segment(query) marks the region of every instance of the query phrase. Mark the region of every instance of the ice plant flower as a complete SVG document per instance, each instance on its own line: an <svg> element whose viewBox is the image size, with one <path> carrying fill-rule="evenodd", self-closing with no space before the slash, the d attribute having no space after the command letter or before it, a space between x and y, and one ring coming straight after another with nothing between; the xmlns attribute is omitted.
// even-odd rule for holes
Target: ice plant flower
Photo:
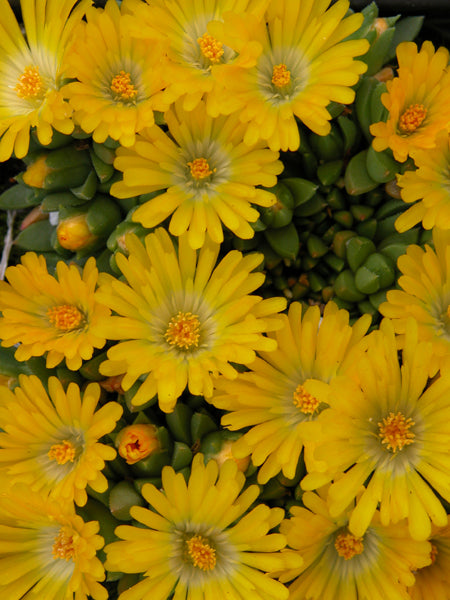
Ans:
<svg viewBox="0 0 450 600"><path fill-rule="evenodd" d="M247 13L238 24L224 18L223 23L217 22L209 25L209 32L238 53L249 38L260 44L263 49L254 66L224 65L217 75L224 87L221 100L217 99L217 110L226 114L233 111L239 111L239 118L247 125L244 142L251 145L260 139L264 139L272 150L297 150L300 142L296 117L317 134L326 135L330 130L331 116L326 106L332 101L347 104L352 102L355 94L352 88L367 68L365 63L354 59L368 50L370 44L364 39L344 40L348 36L355 32L362 23L363 15L358 12L346 17L349 6L348 0L339 0L329 8L330 1L314 2L293 2L289 0L270 2L264 19L258 19Z"/></svg>
<svg viewBox="0 0 450 600"><path fill-rule="evenodd" d="M417 169L413 171L407 171L402 175L397 175L397 182L401 190L401 198L411 206L398 217L395 223L396 229L401 232L409 230L418 223L422 224L423 228L429 230L436 226L442 229L450 229L450 137L448 132L443 131L436 138L436 147L432 149L411 151Z"/></svg>
<svg viewBox="0 0 450 600"><path fill-rule="evenodd" d="M450 524L446 527L441 529L435 528L429 540L431 547L431 564L417 570L415 574L415 582L413 586L408 589L411 600L428 600L432 599L441 600L447 600L450 596Z"/></svg>
<svg viewBox="0 0 450 600"><path fill-rule="evenodd" d="M428 150L435 147L436 135L443 130L450 130L450 115L448 109L450 98L450 75L447 70L449 59L449 51L442 46L436 51L431 41L424 41L419 52L416 44L412 42L402 42L397 47L398 71L396 77L386 82L387 90L381 97L382 104L390 111L387 121L372 124L370 130L374 138L372 143L375 150L380 152L390 147L397 161L404 162L414 149Z"/></svg>
<svg viewBox="0 0 450 600"><path fill-rule="evenodd" d="M349 325L349 312L340 309L332 302L326 304L322 320L318 306L310 307L302 314L302 304L295 302L290 304L288 316L282 315L284 327L268 336L277 341L277 349L271 353L260 352L258 357L250 366L250 371L242 373L234 380L230 381L220 378L216 383L212 403L217 407L227 411L221 422L223 426L233 430L247 429L241 438L233 444L233 454L238 458L243 458L251 454L254 465L261 466L258 475L258 482L265 483L281 471L287 477L293 479L303 446L308 454L311 447L310 425L327 405L328 384L338 374L348 373L357 360L359 344L370 324L370 315L365 315L353 327Z"/></svg>
<svg viewBox="0 0 450 600"><path fill-rule="evenodd" d="M425 567L430 561L430 544L426 541L411 540L405 522L387 526L381 525L379 513L375 513L366 532L360 538L348 530L349 510L335 516L330 515L325 499L320 495L306 491L301 499L305 507L293 506L290 511L292 516L281 523L280 530L287 538L289 547L297 550L304 559L304 563L300 569L290 570L280 575L280 581L287 582L293 579L289 586L289 600L403 600L407 599L406 588L414 583L414 569Z"/></svg>
<svg viewBox="0 0 450 600"><path fill-rule="evenodd" d="M438 527L447 526L447 514L437 493L448 502L450 498L450 473L447 440L450 433L450 378L443 376L431 382L428 378L430 363L433 359L429 343L418 341L416 323L411 319L406 326L406 338L400 364L392 322L384 318L379 329L370 333L367 354L359 359L357 368L360 379L359 385L344 377L333 379L329 398L330 408L324 410L318 418L322 426L316 450L316 458L327 463L328 473L308 473L300 484L305 489L312 489L333 480L328 493L328 503L331 515L336 516L345 510L358 495L363 484L367 487L358 499L349 519L349 530L354 536L363 537L379 504L381 525L386 526L407 519L411 538L424 541L431 535L431 521Z"/></svg>
<svg viewBox="0 0 450 600"><path fill-rule="evenodd" d="M163 56L164 46L162 42L153 38L137 39L131 37L116 0L108 0L104 10L91 6L86 12L86 21L76 31L76 41L71 47L67 55L68 73L75 81L68 84L62 89L74 110L73 118L83 131L91 133L94 141L101 143L109 137L120 142L121 146L131 146L134 142L136 132L154 124L154 110L163 111L168 108L169 102L165 100L163 89L166 83L163 74Z"/></svg>
<svg viewBox="0 0 450 600"><path fill-rule="evenodd" d="M0 473L10 483L23 482L30 489L62 498L67 503L74 501L81 506L87 502L86 485L101 493L107 489L107 480L101 472L105 465L105 461L114 459L116 455L115 449L103 443L99 443L99 439L113 430L122 413L122 408L117 402L109 402L97 410L101 387L96 383L89 384L81 394L78 384L71 382L65 392L60 381L55 376L48 379L48 394L37 376L19 375L19 386L12 391L5 387L0 387L0 420L2 424L0 435Z"/></svg>
<svg viewBox="0 0 450 600"><path fill-rule="evenodd" d="M203 245L206 233L217 243L223 242L222 223L240 238L253 238L254 231L250 224L258 219L259 213L251 204L267 207L273 205L277 199L273 194L256 186L260 185L271 187L277 183L277 176L283 169L278 153L265 148L264 142L246 146L242 141L245 128L236 115L220 117L213 119L206 114L206 107L202 101L195 109L186 114L179 101L164 115L168 128L168 134L158 127L145 130L131 149L119 148L114 164L117 170L123 171L123 180L112 184L111 194L119 198L130 197L143 193L166 190L138 207L131 217L148 228L155 227L171 216L168 228L171 234L178 236L188 231L191 248L199 248Z"/></svg>
<svg viewBox="0 0 450 600"><path fill-rule="evenodd" d="M176 474L171 467L163 467L161 491L151 484L144 485L142 492L151 509L135 506L130 509L132 516L142 525L138 527L123 525L116 528L116 534L122 540L106 546L107 559L106 568L131 573L144 573L143 579L119 596L120 600L136 600L150 597L154 600L166 600L174 591L174 598L232 598L236 600L245 600L250 597L256 600L288 600L288 588L266 574L271 571L299 567L303 559L294 552L282 551L286 544L284 535L269 532L283 519L284 510L261 504L247 511L259 494L259 486L253 485L242 491L246 479L231 459L219 467L212 459L205 467L201 453L194 457L188 484L180 473Z"/></svg>
<svg viewBox="0 0 450 600"><path fill-rule="evenodd" d="M107 340L93 333L92 328L100 318L109 314L109 310L95 301L94 294L97 282L98 272L94 258L89 258L81 273L76 265L68 265L61 261L56 265L56 278L49 274L44 256L29 252L21 257L21 264L6 268L6 276L8 283L0 280L0 335L2 347L10 347L18 344L14 357L20 361L26 361L32 357L47 354L46 363L48 368L53 368L65 359L67 367L72 370L79 370L83 360L91 359L94 348L102 348Z"/></svg>
<svg viewBox="0 0 450 600"><path fill-rule="evenodd" d="M252 254L243 257L239 251L231 251L216 265L220 246L207 238L199 252L189 246L186 234L178 239L178 251L167 232L160 228L146 237L144 247L135 236L126 236L129 258L117 252L116 261L128 283L108 277L97 293L97 299L116 312L116 316L106 317L99 324L99 333L111 340L124 340L108 349L108 360L102 363L99 370L106 376L124 375L121 385L126 392L139 380L140 386L133 398L133 404L138 406L158 395L160 409L170 413L186 386L192 394L210 398L213 390L213 375L223 374L227 378L235 378L238 372L230 363L247 365L256 359L255 351L269 351L275 349L276 342L262 334L280 327L282 323L277 313L285 308L286 302L283 298L264 299L251 293L264 282L264 274L252 271L261 263L262 255Z"/></svg>
<svg viewBox="0 0 450 600"><path fill-rule="evenodd" d="M10 158L12 154L19 158L25 157L28 153L30 129L35 127L38 141L45 146L51 142L54 129L69 135L74 127L71 117L72 109L64 98L61 90L65 75L64 55L75 27L81 20L90 0L83 0L74 8L77 0L21 0L22 16L25 29L26 41L8 0L0 0L0 13L2 17L0 27L0 162Z"/></svg>
<svg viewBox="0 0 450 600"><path fill-rule="evenodd" d="M36 493L31 493L28 487L18 486L7 492L4 487L0 496L0 570L2 574L0 585L0 597L10 600L74 600L108 600L108 592L99 582L105 579L104 567L95 553L104 546L104 538L98 534L99 528L98 520L86 522L73 511L73 504L66 502L60 503Z"/></svg>
<svg viewBox="0 0 450 600"><path fill-rule="evenodd" d="M407 319L413 317L417 324L420 339L431 342L433 350L434 358L430 365L430 376L434 375L439 369L444 369L450 358L450 231L435 227L432 232L434 249L427 245L423 248L417 245L409 245L406 254L400 256L397 263L401 274L398 278L398 284L401 289L389 290L387 294L387 301L380 305L380 313L391 319L396 332L399 346L405 347L405 332Z"/></svg>
<svg viewBox="0 0 450 600"><path fill-rule="evenodd" d="M125 427L119 431L115 441L115 445L121 457L125 459L128 464L134 464L150 455L156 450L160 450L160 444L157 437L157 428L151 424L137 423Z"/></svg>
<svg viewBox="0 0 450 600"><path fill-rule="evenodd" d="M159 35L164 37L168 43L167 53L169 60L165 69L168 83L167 90L173 99L181 98L184 110L191 111L202 98L209 104L221 90L215 91L221 75L212 78L212 68L231 63L246 66L254 64L261 49L260 45L249 36L238 53L208 32L208 23L213 20L221 21L224 14L229 13L229 17L233 20L233 14L249 16L253 15L255 19L264 19L264 12L270 0L203 0L195 1L174 0L170 2L163 0L127 0L126 11L133 15L134 21L130 23L131 34L136 37L143 38Z"/></svg>

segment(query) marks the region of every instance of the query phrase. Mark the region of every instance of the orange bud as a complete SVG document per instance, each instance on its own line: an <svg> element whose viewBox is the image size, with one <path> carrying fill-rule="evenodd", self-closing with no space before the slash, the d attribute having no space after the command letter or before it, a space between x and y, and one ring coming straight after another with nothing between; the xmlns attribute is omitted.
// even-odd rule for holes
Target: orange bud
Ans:
<svg viewBox="0 0 450 600"><path fill-rule="evenodd" d="M90 232L86 220L86 216L83 214L78 214L61 221L60 221L57 227L57 238L60 245L62 247L69 250L76 251L87 246L96 240L98 237Z"/></svg>
<svg viewBox="0 0 450 600"><path fill-rule="evenodd" d="M128 464L133 464L145 458L155 451L160 449L160 445L157 436L157 429L154 425L148 424L134 424L123 428L117 436L115 444L121 457L125 459Z"/></svg>
<svg viewBox="0 0 450 600"><path fill-rule="evenodd" d="M237 458L233 455L232 450L233 441L229 440L224 441L222 448L214 458L220 467L226 460L231 459L235 462L237 466L239 471L244 472L246 471L250 463L250 455L242 458Z"/></svg>

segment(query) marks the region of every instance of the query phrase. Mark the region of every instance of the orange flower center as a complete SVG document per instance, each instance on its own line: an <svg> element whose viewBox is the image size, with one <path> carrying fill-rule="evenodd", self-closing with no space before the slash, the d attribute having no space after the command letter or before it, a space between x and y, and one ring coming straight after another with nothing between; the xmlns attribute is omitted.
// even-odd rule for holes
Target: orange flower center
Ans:
<svg viewBox="0 0 450 600"><path fill-rule="evenodd" d="M39 72L39 68L36 66L28 66L20 76L14 90L19 98L28 99L35 99L40 96L43 90L43 82Z"/></svg>
<svg viewBox="0 0 450 600"><path fill-rule="evenodd" d="M61 527L59 532L55 539L52 550L52 554L54 559L63 559L67 561L75 557L75 549L73 537L72 532L65 527Z"/></svg>
<svg viewBox="0 0 450 600"><path fill-rule="evenodd" d="M134 85L131 82L131 78L130 73L121 70L112 80L110 88L116 96L117 100L129 101L135 99L137 92Z"/></svg>
<svg viewBox="0 0 450 600"><path fill-rule="evenodd" d="M386 449L396 452L403 449L403 447L413 443L415 436L415 434L409 430L415 424L411 418L406 418L403 414L399 412L395 415L391 412L388 417L385 417L382 421L378 423L379 433L382 443L386 445Z"/></svg>
<svg viewBox="0 0 450 600"><path fill-rule="evenodd" d="M66 331L72 330L78 328L83 319L83 315L77 307L72 305L60 305L48 309L47 314L49 321L58 329Z"/></svg>
<svg viewBox="0 0 450 600"><path fill-rule="evenodd" d="M402 132L409 134L415 131L422 123L425 119L427 114L427 109L421 104L415 104L409 106L406 110L401 116L399 122L399 127Z"/></svg>
<svg viewBox="0 0 450 600"><path fill-rule="evenodd" d="M293 402L296 407L300 409L300 411L306 414L311 414L315 412L320 404L319 400L306 391L303 386L299 384L293 394Z"/></svg>
<svg viewBox="0 0 450 600"><path fill-rule="evenodd" d="M359 538L348 532L346 533L341 533L336 537L335 542L335 547L338 554L346 560L350 559L357 555L361 554L364 551L363 538Z"/></svg>
<svg viewBox="0 0 450 600"><path fill-rule="evenodd" d="M169 344L178 346L180 348L187 350L198 346L200 322L197 315L193 315L191 312L184 313L180 311L176 316L171 319L164 337Z"/></svg>
<svg viewBox="0 0 450 600"><path fill-rule="evenodd" d="M186 541L189 556L194 566L206 571L214 569L216 564L215 549L211 547L206 539L199 535L195 535Z"/></svg>
<svg viewBox="0 0 450 600"><path fill-rule="evenodd" d="M212 63L216 63L220 62L220 60L224 53L223 46L222 42L218 41L212 36L206 33L197 39L197 43L199 44L202 54Z"/></svg>
<svg viewBox="0 0 450 600"><path fill-rule="evenodd" d="M273 66L272 82L276 87L281 88L289 84L291 80L291 75L285 64L281 63L281 64Z"/></svg>
<svg viewBox="0 0 450 600"><path fill-rule="evenodd" d="M190 172L192 177L197 180L203 179L211 175L216 169L211 170L208 162L205 158L201 157L202 158L197 158L192 161L187 163L190 168Z"/></svg>
<svg viewBox="0 0 450 600"><path fill-rule="evenodd" d="M431 545L430 557L431 559L431 564L432 566L435 562L438 554L438 550L436 546L436 545L431 542L430 541Z"/></svg>
<svg viewBox="0 0 450 600"><path fill-rule="evenodd" d="M49 458L56 461L60 465L66 464L68 461L73 462L75 457L76 450L74 445L69 441L65 440L61 443L52 445L48 453Z"/></svg>

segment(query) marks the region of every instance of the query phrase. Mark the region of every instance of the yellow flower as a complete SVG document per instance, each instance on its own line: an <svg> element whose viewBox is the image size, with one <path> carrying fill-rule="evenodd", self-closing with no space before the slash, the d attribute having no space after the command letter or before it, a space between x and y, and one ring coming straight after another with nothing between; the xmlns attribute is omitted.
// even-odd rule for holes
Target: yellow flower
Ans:
<svg viewBox="0 0 450 600"><path fill-rule="evenodd" d="M327 495L331 515L336 516L345 510L358 495L363 484L367 486L359 498L349 520L349 530L354 536L363 537L379 504L381 524L386 527L407 518L411 537L416 540L426 540L431 534L431 520L438 528L447 525L447 514L437 493L448 502L450 498L450 459L446 441L450 434L450 380L448 376L429 382L428 377L432 356L429 343L417 341L417 326L412 318L406 325L406 338L400 366L396 341L392 323L385 318L378 329L369 335L367 354L359 359L357 368L360 379L359 386L345 377L333 379L329 398L330 408L323 411L318 418L322 427L315 457L327 464L328 473L313 472L306 475L301 484L304 489L313 489L334 479Z"/></svg>
<svg viewBox="0 0 450 600"><path fill-rule="evenodd" d="M239 374L237 379L230 381L220 378L215 385L216 390L211 401L216 407L226 410L227 414L222 417L222 425L234 431L250 427L233 446L233 454L239 459L251 454L254 465L261 466L258 475L258 482L265 483L281 471L287 477L293 479L304 444L308 462L312 445L311 424L327 405L328 384L336 375L348 372L357 360L359 343L370 324L370 318L367 314L352 328L349 324L349 314L331 302L326 305L322 320L318 306L309 307L302 316L302 304L295 302L290 305L288 316L282 315L284 328L269 336L277 341L277 350L269 353L263 353L250 366L251 371Z"/></svg>
<svg viewBox="0 0 450 600"><path fill-rule="evenodd" d="M430 543L423 541L416 541L411 539L404 521L395 525L383 526L380 521L380 514L376 512L366 532L359 538L348 530L349 510L335 516L331 516L323 496L306 491L301 498L305 507L293 506L290 511L293 517L284 520L279 529L287 538L288 546L297 550L304 559L304 565L299 569L287 571L280 576L281 581L286 582L296 577L289 587L289 600L404 600L409 597L406 593L406 586L414 583L413 569L425 567L429 562Z"/></svg>
<svg viewBox="0 0 450 600"><path fill-rule="evenodd" d="M212 397L213 375L223 374L227 378L236 378L237 372L230 362L247 365L255 359L255 351L271 351L277 344L262 333L281 327L280 317L276 313L285 308L285 300L281 298L266 299L250 294L262 284L264 276L261 272L251 273L263 259L261 254L252 254L245 257L238 251L231 251L215 266L220 247L207 238L201 250L197 252L190 247L185 235L178 239L178 252L166 231L161 228L146 237L145 249L135 236L126 236L129 258L116 253L116 262L129 284L112 278L97 293L98 298L119 315L103 319L98 328L99 334L113 340L126 340L108 349L108 360L101 365L100 370L106 376L124 374L121 387L126 391L139 380L141 385L132 401L134 405L140 405L158 395L160 408L170 413L187 385L191 394Z"/></svg>
<svg viewBox="0 0 450 600"><path fill-rule="evenodd" d="M178 236L188 231L191 248L202 248L206 232L217 244L223 241L222 223L240 238L253 238L254 231L248 222L255 222L260 214L251 204L268 207L275 203L275 195L255 186L273 187L284 165L278 160L279 154L264 147L264 143L257 143L249 147L242 143L242 139L245 128L236 116L212 118L207 115L203 101L196 108L187 114L178 102L165 115L169 131L167 135L158 126L148 129L138 136L135 146L129 149L118 149L114 167L124 172L123 180L112 185L111 194L120 198L130 197L143 193L167 189L165 193L158 195L137 208L132 218L148 228L155 227L172 214L169 226L170 233Z"/></svg>
<svg viewBox="0 0 450 600"><path fill-rule="evenodd" d="M404 255L400 256L397 263L401 274L398 279L398 284L401 289L387 291L387 301L380 305L380 313L392 319L393 325L398 337L398 343L401 348L406 346L405 331L407 318L413 317L417 324L420 339L431 342L434 358L430 365L430 376L434 375L439 369L443 370L450 359L450 261L448 250L450 243L450 230L443 230L435 227L432 234L434 250L427 245L424 249L416 245L410 245Z"/></svg>
<svg viewBox="0 0 450 600"><path fill-rule="evenodd" d="M446 527L441 529L434 528L433 533L429 539L431 546L431 564L417 570L415 574L415 584L408 590L411 600L448 600L450 592L450 524Z"/></svg>
<svg viewBox="0 0 450 600"><path fill-rule="evenodd" d="M131 37L124 18L116 0L108 0L104 10L90 6L86 13L87 22L77 29L77 38L67 55L68 74L77 81L69 83L62 89L74 110L74 120L86 133L92 133L94 141L101 143L109 137L120 142L124 146L130 146L134 143L136 132L154 124L153 110L164 111L169 105L162 90L166 86L163 74L163 53L164 47L161 42L150 38L137 40Z"/></svg>
<svg viewBox="0 0 450 600"><path fill-rule="evenodd" d="M450 130L450 118L448 107L450 100L450 75L447 71L449 51L441 46L436 52L431 41L424 41L419 52L414 42L404 42L397 45L398 76L387 82L387 92L380 97L382 102L389 112L389 116L386 122L373 123L369 129L374 137L373 148L377 151L382 151L389 147L392 151L396 160L404 162L414 149L428 150L435 147L435 136L442 130Z"/></svg>
<svg viewBox="0 0 450 600"><path fill-rule="evenodd" d="M80 506L87 502L86 485L99 492L106 491L107 481L101 471L105 465L105 460L113 460L117 454L114 448L98 442L100 438L113 430L122 413L122 408L117 402L109 402L96 411L100 395L100 386L95 383L88 384L82 395L77 384L70 383L66 393L57 377L51 377L48 381L48 394L37 376L19 375L19 386L12 391L0 386L0 420L3 430L0 434L0 468L7 481L25 483L29 489L60 497L67 503L73 500Z"/></svg>
<svg viewBox="0 0 450 600"><path fill-rule="evenodd" d="M16 157L23 158L28 153L30 128L35 126L38 139L41 144L46 145L50 143L53 135L53 128L65 134L70 134L74 126L71 118L72 110L62 95L61 88L65 75L64 54L69 43L75 26L81 20L90 0L82 0L73 10L76 0L21 0L22 13L26 37L26 41L12 11L8 0L0 0L0 12L2 16L0 30L0 161L5 161L14 153Z"/></svg>
<svg viewBox="0 0 450 600"><path fill-rule="evenodd" d="M266 6L270 0L176 0L169 2L162 0L146 0L146 4L140 0L127 0L126 9L136 18L130 24L132 36L143 37L158 35L165 37L169 45L167 51L169 60L165 70L168 84L168 92L174 100L181 97L183 109L190 112L202 98L208 103L214 99L217 78L211 77L212 67L231 63L241 65L254 64L261 47L251 39L247 39L238 55L232 48L225 45L208 32L208 23L213 20L221 20L224 14L236 13L246 15L252 15L257 19L263 19Z"/></svg>
<svg viewBox="0 0 450 600"><path fill-rule="evenodd" d="M2 574L0 582L0 597L10 600L26 599L31 600L82 600L108 600L108 592L97 582L105 580L104 567L95 553L104 546L103 536L97 535L100 524L96 521L84 522L82 518L75 514L72 503L66 502L59 504L40 495L31 493L27 487L18 486L7 492L3 489L0 499L0 570Z"/></svg>
<svg viewBox="0 0 450 600"><path fill-rule="evenodd" d="M102 348L107 340L92 332L92 328L100 318L110 313L107 308L95 302L94 295L98 274L94 257L87 261L81 274L78 268L74 265L67 266L63 261L58 262L56 269L57 279L48 273L45 257L31 252L21 256L21 264L7 268L6 277L9 283L0 281L0 335L2 346L8 347L19 344L14 357L20 361L26 361L32 357L47 354L46 366L51 369L65 359L68 369L79 370L83 360L91 359L94 348Z"/></svg>
<svg viewBox="0 0 450 600"><path fill-rule="evenodd" d="M238 52L249 37L263 48L255 65L223 65L215 74L215 66L211 70L224 87L221 100L217 99L217 110L224 113L239 111L239 117L247 126L244 141L250 145L263 138L272 150L297 150L300 143L296 117L318 135L329 134L331 116L326 107L332 101L348 104L353 101L355 93L351 87L357 83L360 75L367 69L366 64L353 58L368 51L369 44L366 39L344 40L357 30L364 16L358 12L346 17L349 4L348 0L339 0L327 10L330 2L293 2L289 0L280 0L269 4L265 19L258 19L247 13L239 22L225 18L223 23L211 23L208 29L210 33Z"/></svg>
<svg viewBox="0 0 450 600"><path fill-rule="evenodd" d="M420 222L425 229L429 230L436 226L442 229L450 229L450 199L449 195L450 183L450 138L448 132L443 132L436 137L436 147L431 149L411 151L417 170L413 171L407 171L402 175L397 175L397 181L401 191L401 198L408 203L413 203L411 207L400 215L395 222L396 229L401 232L407 231Z"/></svg>
<svg viewBox="0 0 450 600"><path fill-rule="evenodd" d="M269 532L281 522L284 512L281 508L271 508L261 504L247 512L259 494L259 487L254 484L241 493L245 480L244 474L239 471L234 461L228 460L220 467L212 460L204 467L202 454L197 454L194 458L188 484L181 473L176 474L171 467L164 467L162 474L162 491L151 484L144 485L142 492L151 509L135 506L130 509L132 516L143 525L138 527L125 525L116 528L116 535L124 541L114 542L106 547L108 569L132 573L144 573L144 579L119 596L120 600L136 600L150 597L154 600L166 600L174 590L174 599L189 598L200 600L212 598L242 600L288 600L287 588L266 574L271 571L301 566L302 559L294 552L284 551L285 539L283 535Z"/></svg>

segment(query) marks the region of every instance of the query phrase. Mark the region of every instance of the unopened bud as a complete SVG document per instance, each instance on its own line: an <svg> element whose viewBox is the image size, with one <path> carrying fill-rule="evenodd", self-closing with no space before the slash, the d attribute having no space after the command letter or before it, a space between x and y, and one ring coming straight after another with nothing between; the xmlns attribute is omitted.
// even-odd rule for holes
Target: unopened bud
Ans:
<svg viewBox="0 0 450 600"><path fill-rule="evenodd" d="M115 444L121 457L125 459L128 465L134 464L150 455L155 451L160 449L160 445L157 436L157 429L154 425L148 424L136 424L125 427L121 430L117 436Z"/></svg>
<svg viewBox="0 0 450 600"><path fill-rule="evenodd" d="M86 219L86 214L79 214L67 218L59 222L57 229L57 239L61 247L72 251L76 251L86 247L94 242L99 238L90 232Z"/></svg>

